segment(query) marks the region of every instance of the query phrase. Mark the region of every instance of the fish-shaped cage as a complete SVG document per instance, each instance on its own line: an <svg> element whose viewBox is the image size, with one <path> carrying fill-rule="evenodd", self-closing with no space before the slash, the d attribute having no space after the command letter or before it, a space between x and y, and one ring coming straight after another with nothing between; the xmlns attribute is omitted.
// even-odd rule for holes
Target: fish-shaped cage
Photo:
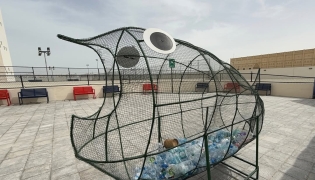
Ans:
<svg viewBox="0 0 315 180"><path fill-rule="evenodd" d="M167 33L161 30L152 28L146 29L135 27L120 28L88 39L75 39L61 35L57 35L61 39L89 47L95 51L102 61L104 72L105 87L110 89L118 86L119 91L112 91L104 94L104 100L102 106L92 116L84 117L72 116L71 129L71 140L75 155L79 159L86 162L105 173L117 179L185 179L207 170L231 156L247 144L256 138L261 130L264 116L264 107L263 102L257 93L241 74L230 65L222 61L210 52L179 39L174 39Z"/></svg>

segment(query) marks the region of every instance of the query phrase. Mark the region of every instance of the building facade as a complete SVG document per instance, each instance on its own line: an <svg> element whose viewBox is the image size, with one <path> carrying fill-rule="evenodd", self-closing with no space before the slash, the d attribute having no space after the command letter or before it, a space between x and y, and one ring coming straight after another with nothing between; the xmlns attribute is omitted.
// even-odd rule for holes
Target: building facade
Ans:
<svg viewBox="0 0 315 180"><path fill-rule="evenodd" d="M12 67L11 68L12 64L9 48L9 46L7 40L4 24L1 12L1 9L0 12L0 81L15 81L14 75L14 71ZM10 67L5 67L8 66Z"/></svg>
<svg viewBox="0 0 315 180"><path fill-rule="evenodd" d="M315 47L314 49L310 49L294 51L276 53L252 56L245 57L233 58L230 59L230 64L235 68L238 70L248 70L262 68L262 69L279 68L286 68L311 66L315 66Z"/></svg>

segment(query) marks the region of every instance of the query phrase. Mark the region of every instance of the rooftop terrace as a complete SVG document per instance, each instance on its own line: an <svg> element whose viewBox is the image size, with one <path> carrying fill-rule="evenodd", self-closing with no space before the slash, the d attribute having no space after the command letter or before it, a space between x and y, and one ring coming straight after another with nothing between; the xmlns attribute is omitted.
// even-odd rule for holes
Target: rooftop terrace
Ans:
<svg viewBox="0 0 315 180"><path fill-rule="evenodd" d="M75 114L81 116L92 115L102 103L102 98L94 99L74 101L51 101L50 103L5 106L0 106L0 179L11 180L18 179L37 180L54 179L79 179L84 180L91 179L95 180L100 179L105 180L112 179L89 165L76 159L73 152L70 140L70 115ZM270 96L261 96L265 104L266 113L263 128L259 138L259 156L260 180L296 180L300 179L315 180L315 100L309 99L290 98ZM218 165L213 171L212 176L216 179L241 179L241 177L234 172L222 166ZM254 163L255 151L255 142L252 142L238 152L239 156L246 158ZM240 169L249 170L251 167L237 163L229 159L227 161ZM206 175L202 174L190 179L206 179Z"/></svg>

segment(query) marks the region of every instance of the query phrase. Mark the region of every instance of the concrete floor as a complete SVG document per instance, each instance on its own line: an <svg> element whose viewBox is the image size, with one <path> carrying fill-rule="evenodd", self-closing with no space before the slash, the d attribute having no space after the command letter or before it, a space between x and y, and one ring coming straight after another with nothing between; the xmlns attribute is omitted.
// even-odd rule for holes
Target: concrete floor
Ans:
<svg viewBox="0 0 315 180"><path fill-rule="evenodd" d="M36 104L5 106L0 106L0 180L23 179L31 180L60 179L78 179L85 180L89 179L93 180L100 179L105 180L112 179L89 165L76 159L74 156L70 140L69 132L70 124L70 115L75 114L80 116L91 115L96 111L102 102L102 99L87 99L89 100L71 101L59 101L40 104ZM305 99L263 96L266 111L264 123L262 131L259 137L259 154L260 180L303 180L315 180L315 100L309 99ZM212 172L214 179L242 179L236 173L224 167L218 166ZM242 157L254 162L255 152L255 142L252 142L238 153L238 156ZM253 168L232 159L228 159L227 162L233 164L240 169L249 171ZM206 179L203 173L191 179Z"/></svg>

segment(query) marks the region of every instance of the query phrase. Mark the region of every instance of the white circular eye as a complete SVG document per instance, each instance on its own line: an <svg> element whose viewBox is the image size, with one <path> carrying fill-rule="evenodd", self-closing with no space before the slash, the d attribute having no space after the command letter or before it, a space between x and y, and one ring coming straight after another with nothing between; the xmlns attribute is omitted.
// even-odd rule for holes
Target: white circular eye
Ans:
<svg viewBox="0 0 315 180"><path fill-rule="evenodd" d="M153 28L149 28L144 31L143 36L144 42L153 50L159 53L165 54L169 54L175 51L176 47L176 45L174 39L167 33L166 32L159 29Z"/></svg>
<svg viewBox="0 0 315 180"><path fill-rule="evenodd" d="M116 60L119 65L125 68L129 68L133 67L139 62L140 56L140 55L137 49L133 46L127 46L122 48L118 51L118 52L116 56L117 57Z"/></svg>

